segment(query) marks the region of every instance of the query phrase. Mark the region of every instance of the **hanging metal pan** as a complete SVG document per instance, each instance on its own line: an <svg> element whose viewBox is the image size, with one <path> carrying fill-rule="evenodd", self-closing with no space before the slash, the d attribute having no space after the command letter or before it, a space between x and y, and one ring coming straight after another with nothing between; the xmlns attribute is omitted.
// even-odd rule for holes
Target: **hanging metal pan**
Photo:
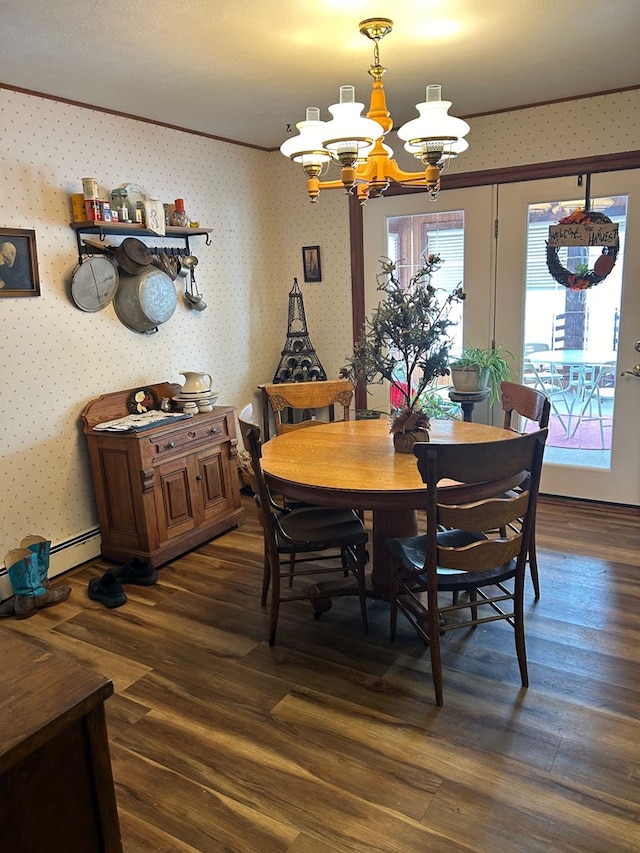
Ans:
<svg viewBox="0 0 640 853"><path fill-rule="evenodd" d="M126 272L132 275L137 275L145 267L153 263L154 259L151 250L141 241L136 238L125 238L120 245L115 250L114 254L119 266Z"/></svg>
<svg viewBox="0 0 640 853"><path fill-rule="evenodd" d="M116 313L121 322L132 331L149 334L157 331L159 325L167 321L173 314L177 305L177 294L172 280L167 274L150 264L137 275L121 277L113 302Z"/></svg>
<svg viewBox="0 0 640 853"><path fill-rule="evenodd" d="M97 312L110 303L117 290L119 279L118 272L113 262L104 256L87 257L73 272L71 284L71 296L76 306L85 312Z"/></svg>
<svg viewBox="0 0 640 853"><path fill-rule="evenodd" d="M160 251L158 254L158 260L160 269L168 275L174 282L177 277L177 272L176 268L172 263L170 258L165 251Z"/></svg>

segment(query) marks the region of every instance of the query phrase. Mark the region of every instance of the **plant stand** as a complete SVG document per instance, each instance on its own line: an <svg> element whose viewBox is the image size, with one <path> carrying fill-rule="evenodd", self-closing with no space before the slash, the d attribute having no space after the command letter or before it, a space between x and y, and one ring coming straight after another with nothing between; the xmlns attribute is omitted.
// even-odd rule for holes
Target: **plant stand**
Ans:
<svg viewBox="0 0 640 853"><path fill-rule="evenodd" d="M489 389L475 392L458 392L452 389L447 393L452 402L460 403L463 413L463 420L467 422L472 422L473 418L473 412L476 404L486 401L489 395Z"/></svg>

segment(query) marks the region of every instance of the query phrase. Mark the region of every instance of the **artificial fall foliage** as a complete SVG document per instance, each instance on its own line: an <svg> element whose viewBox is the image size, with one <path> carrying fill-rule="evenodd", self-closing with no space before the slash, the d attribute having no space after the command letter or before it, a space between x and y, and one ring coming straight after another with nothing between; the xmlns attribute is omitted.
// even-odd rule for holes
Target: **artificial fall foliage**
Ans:
<svg viewBox="0 0 640 853"><path fill-rule="evenodd" d="M430 424L430 419L426 412L419 410L412 410L404 406L398 411L393 419L390 430L392 434L396 434L406 432L428 431Z"/></svg>
<svg viewBox="0 0 640 853"><path fill-rule="evenodd" d="M452 303L464 300L465 295L460 286L440 299L441 291L431 285L431 277L443 262L438 254L430 254L423 259L423 265L411 278L406 288L402 286L396 274L396 264L387 258L381 260L382 272L377 275L378 289L384 296L369 319L365 320L362 334L342 373L356 382L382 382L385 378L400 393L403 403L396 415L404 418L398 428L402 431L428 427L428 419L425 413L419 413L420 396L436 377L448 374L449 353L452 343L448 330L456 323L449 318Z"/></svg>
<svg viewBox="0 0 640 853"><path fill-rule="evenodd" d="M550 273L555 280L572 291L576 292L588 289L604 280L612 270L616 262L619 246L617 242L615 246L605 246L595 262L592 270L584 263L579 263L573 273L562 266L558 254L558 248L547 244L547 266ZM578 208L569 215L559 220L559 225L568 225L611 224L612 220L604 214L593 211L588 211Z"/></svg>

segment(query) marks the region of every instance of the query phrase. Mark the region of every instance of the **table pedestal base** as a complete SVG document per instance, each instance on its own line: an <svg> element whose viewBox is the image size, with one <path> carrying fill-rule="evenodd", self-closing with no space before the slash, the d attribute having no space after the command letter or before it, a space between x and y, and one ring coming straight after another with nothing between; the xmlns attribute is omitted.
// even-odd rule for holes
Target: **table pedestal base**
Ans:
<svg viewBox="0 0 640 853"><path fill-rule="evenodd" d="M381 598L387 600L390 586L390 573L392 568L385 544L387 539L415 536L418 532L417 519L417 512L413 510L373 510L373 543L372 566L370 581L372 597Z"/></svg>

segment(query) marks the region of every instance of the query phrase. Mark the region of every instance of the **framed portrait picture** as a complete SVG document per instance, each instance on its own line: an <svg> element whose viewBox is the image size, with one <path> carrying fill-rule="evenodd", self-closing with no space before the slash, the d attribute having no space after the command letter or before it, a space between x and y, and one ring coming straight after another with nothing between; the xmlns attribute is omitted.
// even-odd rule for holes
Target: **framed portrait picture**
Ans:
<svg viewBox="0 0 640 853"><path fill-rule="evenodd" d="M304 279L305 282L319 282L322 280L321 273L320 246L307 246L302 248Z"/></svg>
<svg viewBox="0 0 640 853"><path fill-rule="evenodd" d="M40 295L40 284L37 259L35 230L22 229L0 228L0 297L27 297Z"/></svg>

